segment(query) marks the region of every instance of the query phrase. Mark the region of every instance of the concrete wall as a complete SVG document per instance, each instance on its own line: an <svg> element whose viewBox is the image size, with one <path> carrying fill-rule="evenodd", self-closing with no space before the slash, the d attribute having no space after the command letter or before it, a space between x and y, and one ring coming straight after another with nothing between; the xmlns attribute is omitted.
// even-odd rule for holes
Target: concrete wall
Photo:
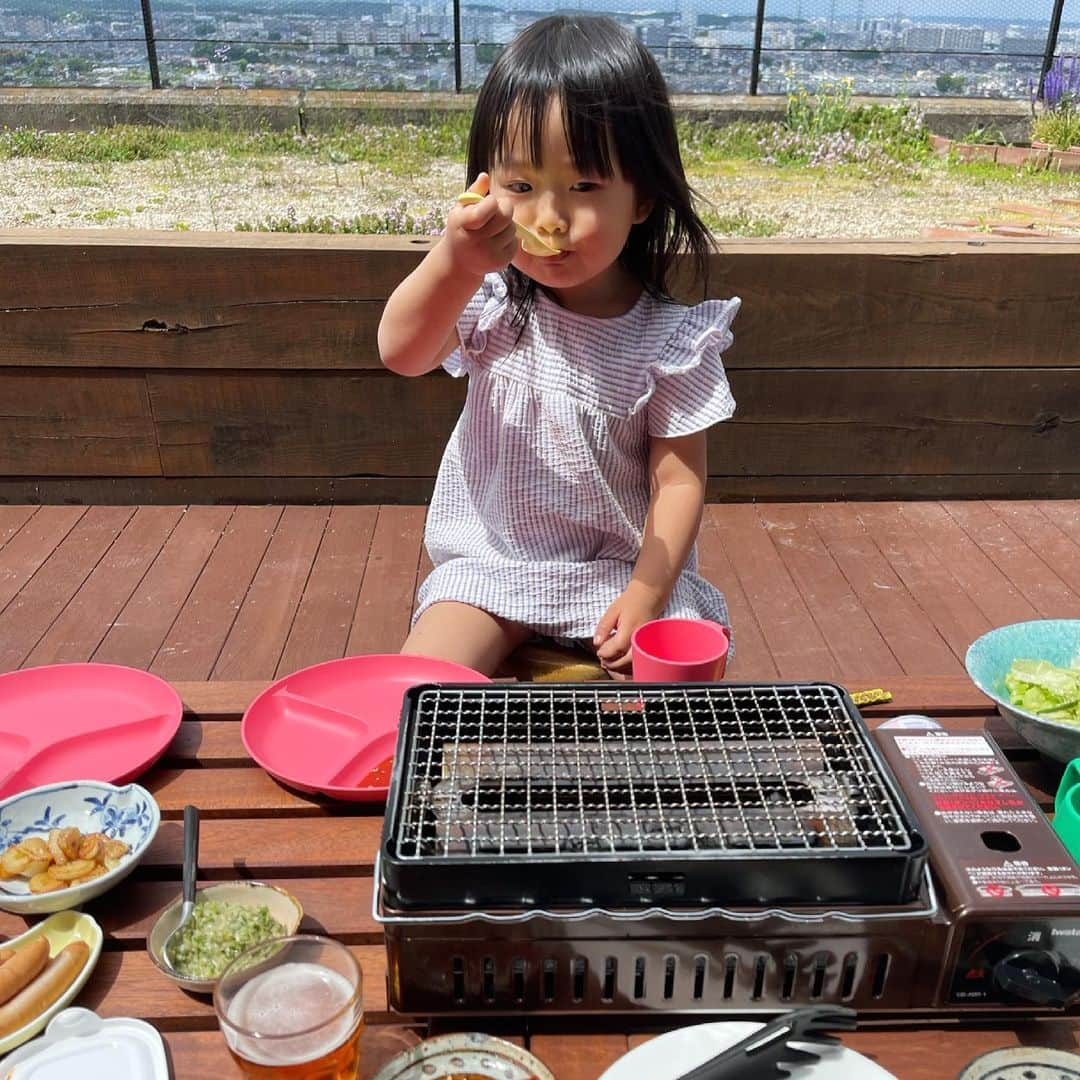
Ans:
<svg viewBox="0 0 1080 1080"><path fill-rule="evenodd" d="M215 123L242 130L264 127L280 130L324 131L368 119L373 111L403 121L421 121L433 113L470 110L473 95L279 90L166 90L44 89L0 88L0 126L25 127L54 131L92 129L119 123L159 124L176 127L197 127ZM1031 112L1029 102L961 98L916 98L930 132L955 139L978 127L999 127L1007 140L1017 143L1029 139ZM775 120L783 116L786 102L784 96L710 95L675 95L675 106L681 114L708 118L719 124L742 120ZM894 103L894 98L855 97L854 102Z"/></svg>

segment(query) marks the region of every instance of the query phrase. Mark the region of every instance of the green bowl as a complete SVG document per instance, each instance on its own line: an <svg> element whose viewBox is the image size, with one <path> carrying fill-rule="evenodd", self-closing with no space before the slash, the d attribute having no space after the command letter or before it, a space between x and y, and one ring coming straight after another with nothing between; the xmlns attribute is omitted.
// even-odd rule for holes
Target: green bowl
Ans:
<svg viewBox="0 0 1080 1080"><path fill-rule="evenodd" d="M1080 756L1080 725L1047 719L1019 708L1010 702L1004 679L1013 662L1018 659L1039 659L1068 668L1080 655L1080 619L1048 619L1011 624L991 630L973 642L966 653L965 663L969 676L980 690L995 701L999 712L1021 737L1042 753L1064 764Z"/></svg>

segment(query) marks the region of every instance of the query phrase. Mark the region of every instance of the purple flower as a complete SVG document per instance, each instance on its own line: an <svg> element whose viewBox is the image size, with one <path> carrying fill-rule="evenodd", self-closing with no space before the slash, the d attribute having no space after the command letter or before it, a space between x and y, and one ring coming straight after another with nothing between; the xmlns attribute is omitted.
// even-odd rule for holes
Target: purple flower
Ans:
<svg viewBox="0 0 1080 1080"><path fill-rule="evenodd" d="M1080 104L1080 70L1077 56L1068 57L1060 56L1055 58L1045 76L1043 84L1043 101L1049 110L1069 109Z"/></svg>

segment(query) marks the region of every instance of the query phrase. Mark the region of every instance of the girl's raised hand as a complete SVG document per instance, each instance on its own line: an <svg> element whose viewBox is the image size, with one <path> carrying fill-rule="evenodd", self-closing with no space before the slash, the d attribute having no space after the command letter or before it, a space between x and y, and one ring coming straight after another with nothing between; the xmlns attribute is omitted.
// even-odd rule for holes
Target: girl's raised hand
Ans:
<svg viewBox="0 0 1080 1080"><path fill-rule="evenodd" d="M471 205L456 205L449 213L444 237L449 247L455 265L465 272L479 276L506 267L519 250L512 214L501 208L495 197L485 197L480 201ZM488 196L490 185L488 173L480 173L468 190L482 196Z"/></svg>

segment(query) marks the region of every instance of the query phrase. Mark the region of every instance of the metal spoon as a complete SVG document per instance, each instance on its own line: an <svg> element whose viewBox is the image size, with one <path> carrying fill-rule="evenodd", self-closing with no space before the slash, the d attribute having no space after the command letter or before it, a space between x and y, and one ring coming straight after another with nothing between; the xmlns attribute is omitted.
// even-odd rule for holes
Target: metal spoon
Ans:
<svg viewBox="0 0 1080 1080"><path fill-rule="evenodd" d="M170 948L183 927L190 919L195 906L198 850L199 842L199 809L192 805L186 805L184 811L183 858L183 880L182 903L179 921L169 935L162 948L162 956L168 965L175 967L169 953Z"/></svg>
<svg viewBox="0 0 1080 1080"><path fill-rule="evenodd" d="M522 248L526 253L535 257L549 257L561 254L560 250L527 226L514 221L515 231L519 239ZM471 205L481 202L485 197L476 192L467 191L458 196L458 202L463 205Z"/></svg>

